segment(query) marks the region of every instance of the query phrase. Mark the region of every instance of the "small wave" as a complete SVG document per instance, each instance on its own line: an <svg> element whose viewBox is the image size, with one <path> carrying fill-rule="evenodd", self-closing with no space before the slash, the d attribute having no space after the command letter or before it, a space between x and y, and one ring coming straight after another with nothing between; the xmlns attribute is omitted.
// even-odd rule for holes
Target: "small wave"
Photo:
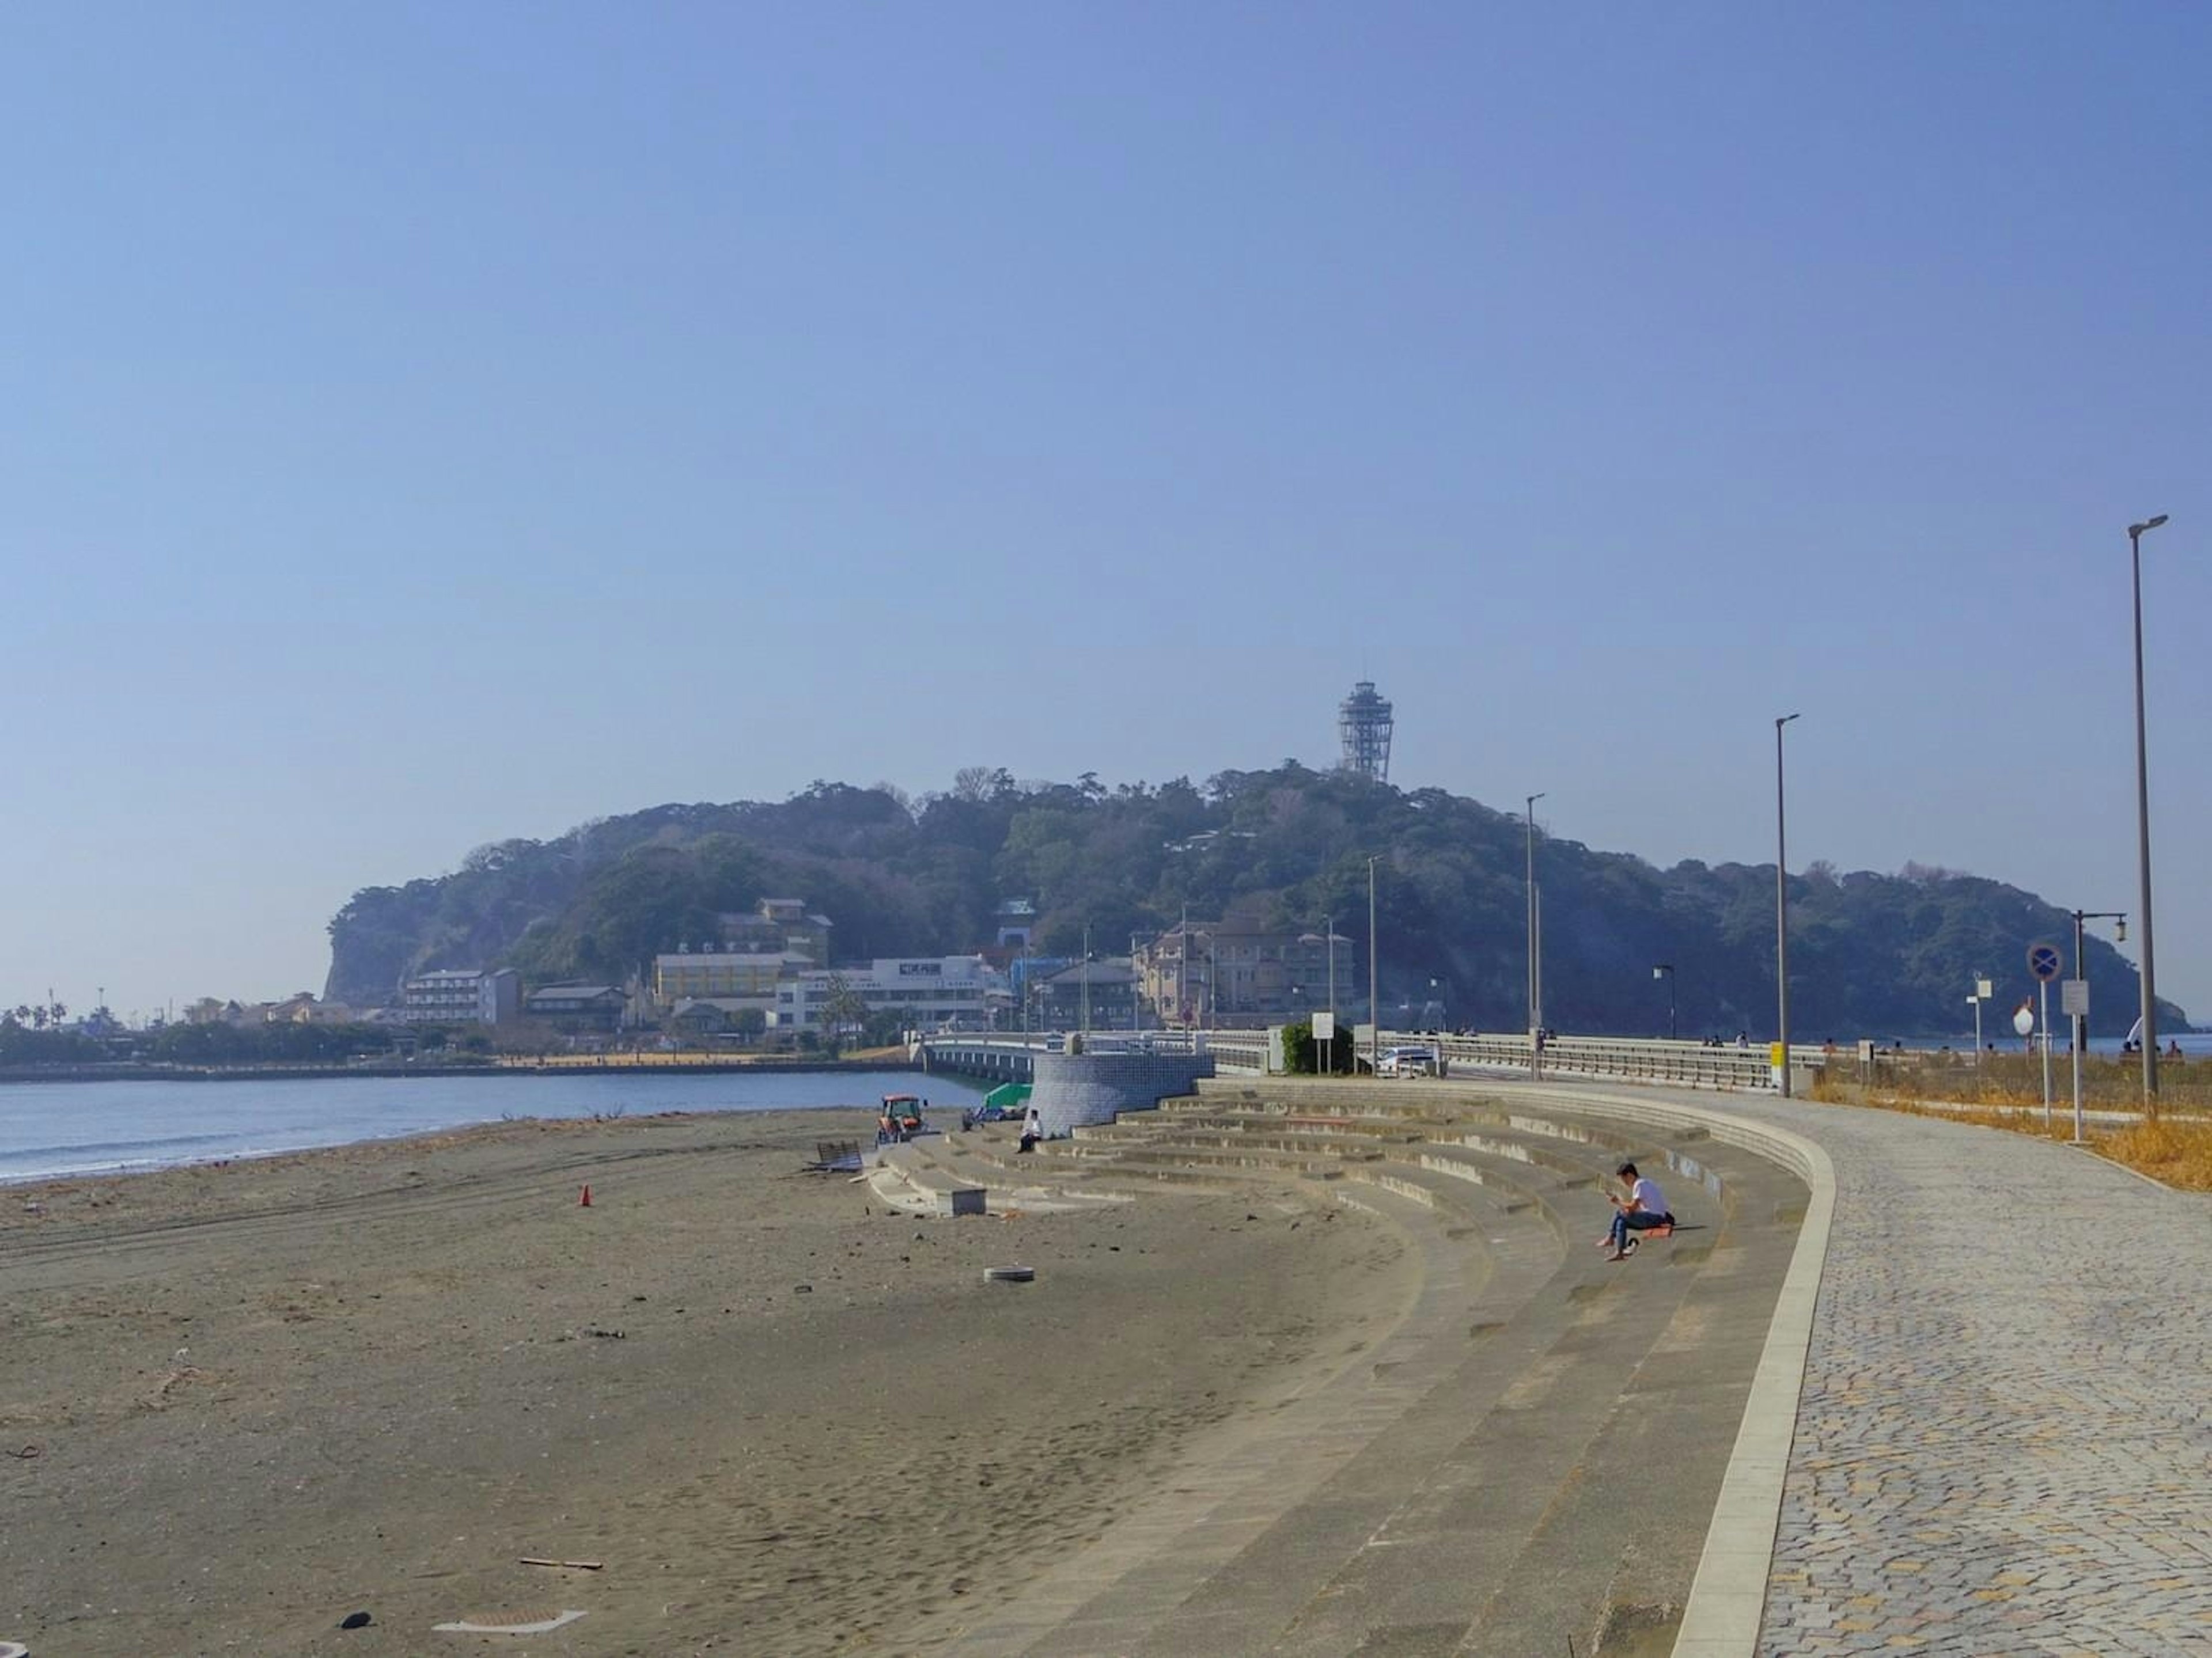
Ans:
<svg viewBox="0 0 2212 1658"><path fill-rule="evenodd" d="M112 1157L132 1161L161 1161L172 1157L190 1157L195 1151L225 1145L233 1136L211 1133L104 1141L82 1141L55 1145L24 1147L5 1154L5 1162L41 1158L83 1157Z"/></svg>
<svg viewBox="0 0 2212 1658"><path fill-rule="evenodd" d="M0 1156L0 1187L65 1180L137 1175L215 1163L266 1158L307 1148L300 1146L252 1147L204 1150L198 1154L91 1158L89 1155L106 1148L78 1146L45 1151L25 1151ZM210 1147L223 1145L220 1137L205 1137L203 1145Z"/></svg>

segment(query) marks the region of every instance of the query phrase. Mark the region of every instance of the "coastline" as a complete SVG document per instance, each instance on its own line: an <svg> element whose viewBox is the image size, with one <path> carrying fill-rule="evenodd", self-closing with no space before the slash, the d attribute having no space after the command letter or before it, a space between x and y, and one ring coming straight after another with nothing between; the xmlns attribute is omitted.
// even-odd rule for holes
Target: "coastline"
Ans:
<svg viewBox="0 0 2212 1658"><path fill-rule="evenodd" d="M1192 1444L1291 1392L1395 1318L1417 1272L1393 1233L1355 1218L1293 1229L1314 1211L1291 1186L1216 1196L1170 1192L1097 1212L930 1221L887 1214L865 1186L796 1172L820 1139L862 1137L868 1114L827 1108L604 1121L531 1120L228 1164L12 1187L0 1201L0 1254L12 1291L1 1318L18 1381L0 1406L0 1637L86 1655L198 1649L394 1655L422 1650L433 1622L578 1607L589 1615L530 1649L826 1652L872 1641L927 1649L1131 1505ZM1034 1284L985 1284L981 1268L1015 1260L1037 1269ZM598 1572L523 1566L522 1556L603 1561ZM341 1636L338 1619L360 1609L375 1622Z"/></svg>
<svg viewBox="0 0 2212 1658"><path fill-rule="evenodd" d="M270 1064L234 1066L172 1066L142 1065L21 1066L0 1069L0 1084L55 1082L144 1082L284 1081L337 1079L391 1080L410 1078L561 1076L580 1074L653 1075L837 1074L923 1069L912 1061L901 1059L842 1059L835 1060L682 1059L602 1058L589 1063L568 1057L549 1063L443 1065L406 1064L343 1066Z"/></svg>

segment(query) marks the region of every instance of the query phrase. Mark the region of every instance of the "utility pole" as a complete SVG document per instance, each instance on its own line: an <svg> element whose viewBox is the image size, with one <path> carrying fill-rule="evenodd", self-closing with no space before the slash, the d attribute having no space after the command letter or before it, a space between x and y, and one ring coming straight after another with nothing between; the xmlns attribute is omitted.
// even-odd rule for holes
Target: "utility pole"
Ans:
<svg viewBox="0 0 2212 1658"><path fill-rule="evenodd" d="M1336 1007L1334 997L1333 916L1324 916L1325 949L1327 955L1328 1003L1330 1017L1331 1035L1323 1046L1323 1074L1333 1076L1333 1055L1334 1031Z"/></svg>
<svg viewBox="0 0 2212 1658"><path fill-rule="evenodd" d="M1188 996L1188 917L1187 901L1182 907L1182 916L1178 933L1177 963L1177 1019L1179 1026L1188 1033L1191 1024L1189 1004Z"/></svg>
<svg viewBox="0 0 2212 1658"><path fill-rule="evenodd" d="M2079 987L2070 991L2069 998L2075 1005L2072 1018L2072 1084L2074 1114L2074 1144L2083 1143L2084 1122L2082 1082L2083 1057L2087 1038L2088 996L2086 969L2084 921L2093 919L2114 919L2117 936L2124 943L2126 938L2125 913L2076 911L2072 913L2074 933L2074 978Z"/></svg>

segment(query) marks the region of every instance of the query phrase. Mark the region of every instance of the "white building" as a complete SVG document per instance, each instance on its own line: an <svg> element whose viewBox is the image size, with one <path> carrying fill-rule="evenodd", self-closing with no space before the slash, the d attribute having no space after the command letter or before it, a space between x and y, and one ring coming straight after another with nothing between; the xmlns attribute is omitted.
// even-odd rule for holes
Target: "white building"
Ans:
<svg viewBox="0 0 2212 1658"><path fill-rule="evenodd" d="M950 1029L979 1030L988 1028L990 1008L1006 999L1006 979L978 955L926 958L877 958L867 965L802 972L778 984L773 1027L781 1033L820 1032L823 1008L842 984L859 995L871 1011L897 1011L905 1028L931 1031Z"/></svg>
<svg viewBox="0 0 2212 1658"><path fill-rule="evenodd" d="M512 969L485 972L472 969L440 969L420 974L406 981L402 987L398 1017L406 1023L502 1023L515 1018L520 1008L519 977Z"/></svg>

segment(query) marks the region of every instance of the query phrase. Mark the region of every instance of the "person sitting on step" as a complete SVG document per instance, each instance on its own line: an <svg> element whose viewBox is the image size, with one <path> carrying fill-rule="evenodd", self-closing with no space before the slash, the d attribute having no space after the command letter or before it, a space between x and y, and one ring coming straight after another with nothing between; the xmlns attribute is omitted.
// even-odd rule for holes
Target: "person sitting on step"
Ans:
<svg viewBox="0 0 2212 1658"><path fill-rule="evenodd" d="M1623 1260L1634 1252L1639 1241L1629 1234L1674 1224L1674 1218L1656 1181L1641 1175L1632 1160L1620 1163L1615 1175L1629 1189L1626 1196L1607 1193L1616 1210L1607 1239L1601 1241L1600 1248L1609 1247L1608 1261Z"/></svg>

